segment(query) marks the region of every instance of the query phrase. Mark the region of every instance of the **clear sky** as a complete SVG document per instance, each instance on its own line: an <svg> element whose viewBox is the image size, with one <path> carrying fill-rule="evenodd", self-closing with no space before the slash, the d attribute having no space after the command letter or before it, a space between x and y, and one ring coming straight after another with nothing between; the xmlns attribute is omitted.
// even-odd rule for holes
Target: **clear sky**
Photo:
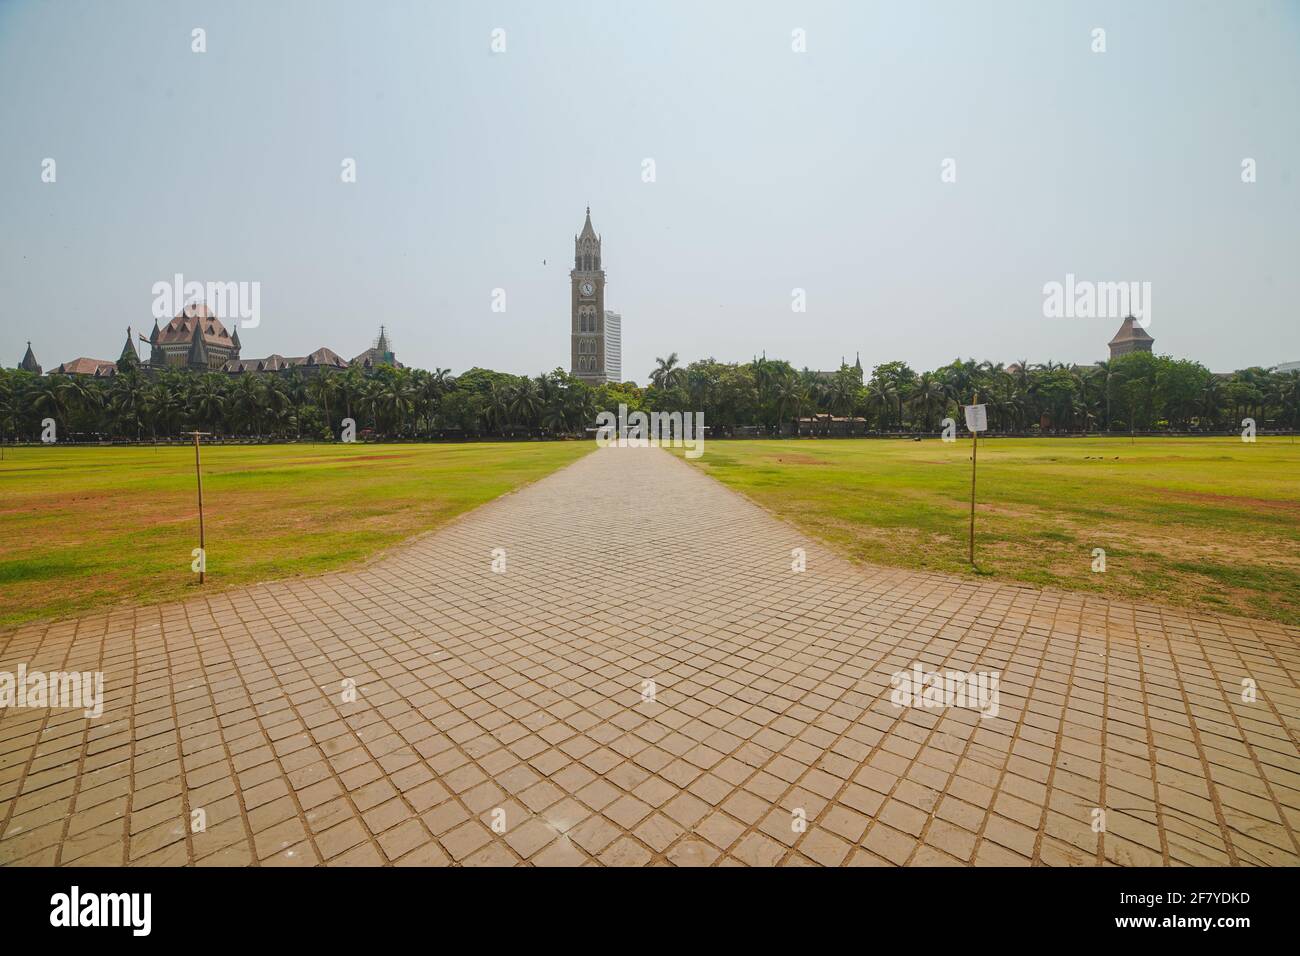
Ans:
<svg viewBox="0 0 1300 956"><path fill-rule="evenodd" d="M569 268L586 205L604 241L608 307L623 313L624 377L644 383L656 355L744 360L761 351L815 368L903 359L920 370L961 358L1090 362L1103 357L1117 320L1043 317L1043 284L1078 279L1150 281L1156 351L1197 359L1217 371L1300 358L1300 3L1245 0L854 2L368 2L0 1L0 362L16 365L28 338L46 368L81 355L116 359L128 324L149 330L153 282L172 278L261 282L261 326L241 332L244 357L303 354L325 344L349 358L369 346L382 322L404 363L462 371L474 364L531 375L569 362ZM357 183L339 181L343 158L357 159ZM191 53L192 28L206 29L207 53ZM806 289L807 312L791 312L791 289ZM1257 161L1257 183L1240 181L1244 157ZM57 182L41 182L43 158L57 160ZM940 182L943 159L956 159L957 182ZM506 289L506 312L492 312L492 289ZM1106 30L1106 53L1092 53L1094 27ZM505 53L490 50L493 29L505 30ZM791 50L794 29L806 30L806 53ZM654 159L656 182L643 182L644 159Z"/></svg>

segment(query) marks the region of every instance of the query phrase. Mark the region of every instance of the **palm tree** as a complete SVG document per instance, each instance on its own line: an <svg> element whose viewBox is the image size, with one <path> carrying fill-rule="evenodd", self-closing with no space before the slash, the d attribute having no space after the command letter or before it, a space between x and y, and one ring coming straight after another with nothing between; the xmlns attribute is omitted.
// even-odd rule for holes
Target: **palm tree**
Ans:
<svg viewBox="0 0 1300 956"><path fill-rule="evenodd" d="M1300 370L1292 370L1281 375L1281 379L1278 385L1277 392L1283 419L1289 407L1291 420L1291 425L1293 432L1300 423Z"/></svg>
<svg viewBox="0 0 1300 956"><path fill-rule="evenodd" d="M832 412L841 416L851 416L857 404L859 390L861 386L852 376L844 374L837 374L831 384L828 395L830 408Z"/></svg>
<svg viewBox="0 0 1300 956"><path fill-rule="evenodd" d="M486 411L489 427L500 435L510 421L510 415L511 397L508 386L494 380L489 384L486 399L487 403Z"/></svg>
<svg viewBox="0 0 1300 956"><path fill-rule="evenodd" d="M259 374L245 374L236 379L230 398L229 411L232 425L235 431L242 431L251 436L261 434L261 426L264 416L267 388Z"/></svg>
<svg viewBox="0 0 1300 956"><path fill-rule="evenodd" d="M59 432L66 431L66 416L64 404L63 376L56 374L51 375L39 380L31 395L31 407L38 418L47 417L53 419Z"/></svg>
<svg viewBox="0 0 1300 956"><path fill-rule="evenodd" d="M108 419L110 426L118 434L134 434L137 439L141 438L146 412L146 388L137 367L131 366L116 375L109 393L108 410Z"/></svg>
<svg viewBox="0 0 1300 956"><path fill-rule="evenodd" d="M679 360L676 352L671 352L667 359L656 357L657 366L650 374L651 383L659 390L668 391L685 383L685 370L679 366Z"/></svg>
<svg viewBox="0 0 1300 956"><path fill-rule="evenodd" d="M228 402L227 395L228 381L214 373L208 373L187 382L189 389L187 401L191 423L196 429L218 433L222 431Z"/></svg>
<svg viewBox="0 0 1300 956"><path fill-rule="evenodd" d="M1094 363L1095 374L1105 400L1106 430L1109 431L1111 427L1111 403L1114 387L1122 382L1123 376L1120 367L1112 360L1100 360Z"/></svg>
<svg viewBox="0 0 1300 956"><path fill-rule="evenodd" d="M526 378L522 378L509 389L509 411L513 419L524 426L530 434L535 426L542 407L537 381Z"/></svg>
<svg viewBox="0 0 1300 956"><path fill-rule="evenodd" d="M936 407L941 410L946 406L948 394L941 381L931 372L925 372L920 377L912 393L910 400L914 407L919 407L923 419L922 423L924 431L931 431L932 411Z"/></svg>
<svg viewBox="0 0 1300 956"><path fill-rule="evenodd" d="M323 408L326 429L333 435L333 426L330 411L330 398L338 391L334 380L335 373L320 369L307 384L305 390L308 396L317 404Z"/></svg>
<svg viewBox="0 0 1300 956"><path fill-rule="evenodd" d="M809 396L805 387L796 374L788 373L776 382L777 425L784 421L797 420L809 402Z"/></svg>
<svg viewBox="0 0 1300 956"><path fill-rule="evenodd" d="M371 388L367 392L367 404L372 413L376 429L387 433L408 431L411 425L410 421L415 399L415 395L406 378L400 372L395 375L387 375L373 379Z"/></svg>
<svg viewBox="0 0 1300 956"><path fill-rule="evenodd" d="M890 383L878 380L872 380L867 387L867 403L875 411L879 418L880 430L884 431L890 423L889 418L894 408L898 393L894 386Z"/></svg>

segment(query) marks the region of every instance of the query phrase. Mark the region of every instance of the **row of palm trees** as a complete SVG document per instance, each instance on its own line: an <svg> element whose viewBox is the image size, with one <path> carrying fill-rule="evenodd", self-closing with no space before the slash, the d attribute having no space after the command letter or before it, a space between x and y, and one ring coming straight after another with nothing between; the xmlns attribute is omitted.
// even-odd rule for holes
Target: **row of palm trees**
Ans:
<svg viewBox="0 0 1300 956"><path fill-rule="evenodd" d="M51 418L63 439L113 439L158 440L198 430L216 435L279 439L337 439L350 418L360 437L423 438L470 436L553 436L583 434L602 405L616 408L619 401L557 369L531 378L475 368L455 378L443 368L431 371L383 366L369 370L227 374L169 370L155 373L126 364L107 378L56 374L37 376L19 370L0 370L0 438L32 440L42 432L42 422Z"/></svg>
<svg viewBox="0 0 1300 956"><path fill-rule="evenodd" d="M1005 433L1215 429L1236 428L1246 416L1279 428L1300 428L1300 371L1277 372L1254 367L1225 375L1214 375L1198 363L1140 352L1088 365L1018 362L1008 365L959 359L939 369L918 374L902 361L878 364L864 383L860 368L845 366L831 374L796 369L784 361L760 358L746 364L725 364L709 359L682 366L676 353L656 360L645 399L650 406L704 411L706 420L719 427L757 425L772 431L794 431L798 419L817 414L862 418L862 430L935 432L947 416L960 419L959 408L976 400L988 406L991 430Z"/></svg>
<svg viewBox="0 0 1300 956"><path fill-rule="evenodd" d="M1006 433L1210 429L1236 428L1242 418L1252 417L1263 427L1300 427L1300 373L1248 368L1223 377L1195 363L1140 352L1088 366L1019 362L1008 365L962 360L918 374L902 361L878 364L865 382L860 368L844 366L832 374L796 369L781 359L756 358L750 363L720 363L710 358L682 366L676 353L657 359L646 389L630 383L589 386L559 369L531 378L476 368L455 377L446 369L426 370L390 367L281 374L198 374L176 370L153 373L128 364L107 379L0 369L0 438L32 440L50 418L64 438L157 440L195 429L225 436L336 439L349 418L360 435L410 439L464 436L547 437L583 435L599 413L625 404L632 410L700 411L717 435L746 425L772 434L798 431L799 420L820 413L857 420L856 431L932 433L975 397L988 406L991 430Z"/></svg>

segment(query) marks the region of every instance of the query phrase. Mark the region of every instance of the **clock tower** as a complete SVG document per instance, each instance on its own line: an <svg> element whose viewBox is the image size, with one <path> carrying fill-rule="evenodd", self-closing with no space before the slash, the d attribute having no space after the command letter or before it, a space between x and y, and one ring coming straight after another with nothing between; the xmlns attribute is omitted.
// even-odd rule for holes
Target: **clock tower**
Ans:
<svg viewBox="0 0 1300 956"><path fill-rule="evenodd" d="M604 303L605 274L601 265L601 239L592 228L589 206L583 229L575 239L575 263L571 275L571 373L589 384L600 384L609 380L606 350L606 323Z"/></svg>

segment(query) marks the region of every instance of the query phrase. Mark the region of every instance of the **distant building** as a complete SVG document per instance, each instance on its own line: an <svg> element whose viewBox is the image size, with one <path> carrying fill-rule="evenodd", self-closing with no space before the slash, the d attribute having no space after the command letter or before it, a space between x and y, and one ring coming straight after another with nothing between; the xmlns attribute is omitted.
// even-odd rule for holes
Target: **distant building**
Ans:
<svg viewBox="0 0 1300 956"><path fill-rule="evenodd" d="M1300 361L1290 362L1281 364L1275 367L1273 371L1280 372L1300 371Z"/></svg>
<svg viewBox="0 0 1300 956"><path fill-rule="evenodd" d="M87 376L98 378L110 377L118 373L117 365L114 361L97 359L85 357L80 357L69 362L63 363L53 370L51 374Z"/></svg>
<svg viewBox="0 0 1300 956"><path fill-rule="evenodd" d="M240 344L237 331L229 332L205 304L193 302L186 305L178 315L160 328L155 320L153 332L148 339L151 349L148 365L153 369L176 368L203 371L221 370L229 361L239 360Z"/></svg>
<svg viewBox="0 0 1300 956"><path fill-rule="evenodd" d="M1130 315L1124 319L1121 327L1109 343L1110 359L1126 354L1139 351L1151 352L1154 340L1137 322L1134 316Z"/></svg>
<svg viewBox="0 0 1300 956"><path fill-rule="evenodd" d="M307 356L297 357L287 357L277 354L258 359L243 359L227 362L222 370L230 374L240 374L246 372L287 372L294 369L311 373L322 371L344 370L349 367L349 363L328 347L321 347Z"/></svg>
<svg viewBox="0 0 1300 956"><path fill-rule="evenodd" d="M38 376L42 375L42 368L36 359L32 350L30 341L28 341L26 351L21 361L18 366L19 369L26 371Z"/></svg>
<svg viewBox="0 0 1300 956"><path fill-rule="evenodd" d="M605 367L606 381L618 383L622 381L621 362L621 314L606 309L605 314Z"/></svg>
<svg viewBox="0 0 1300 956"><path fill-rule="evenodd" d="M138 337L150 345L147 361L136 352L135 338L129 326L126 331L126 341L117 361L82 357L60 364L51 374L109 377L132 368L148 373L162 370L217 371L233 374L252 372L285 373L296 370L309 374L321 371L345 370L353 366L367 370L386 364L398 368L404 367L397 361L385 328L381 327L374 345L349 362L332 349L321 347L304 356L271 355L264 358L244 359L240 357L241 346L237 330L228 330L203 303L188 304L177 316L160 328L156 319L151 335ZM38 375L44 373L29 343L18 368Z"/></svg>
<svg viewBox="0 0 1300 956"><path fill-rule="evenodd" d="M824 381L832 381L838 376L840 369L844 368L846 364L842 356L840 367L832 371L818 370L811 373L817 378ZM865 382L863 369L860 359L860 353L857 353L854 364L852 367L857 374L859 383Z"/></svg>
<svg viewBox="0 0 1300 956"><path fill-rule="evenodd" d="M367 369L386 364L398 368L403 367L396 359L384 327L381 326L379 335L373 346L351 360L351 365Z"/></svg>
<svg viewBox="0 0 1300 956"><path fill-rule="evenodd" d="M601 238L594 232L588 207L583 229L575 239L574 268L571 273L571 373L582 381L594 385L617 380L621 373L621 354L617 356L618 368L610 369L608 316L617 315L604 309L605 274L601 262ZM616 334L615 350L621 353L621 324Z"/></svg>

